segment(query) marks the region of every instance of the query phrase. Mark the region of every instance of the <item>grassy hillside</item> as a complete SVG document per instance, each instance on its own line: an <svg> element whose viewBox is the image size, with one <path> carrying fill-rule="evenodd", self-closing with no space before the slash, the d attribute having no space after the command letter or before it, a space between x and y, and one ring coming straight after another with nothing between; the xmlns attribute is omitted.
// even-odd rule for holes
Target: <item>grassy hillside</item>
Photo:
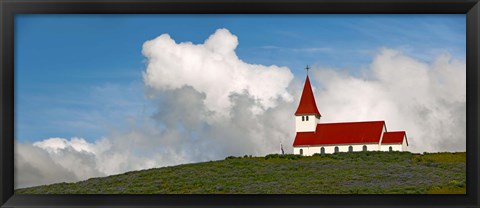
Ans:
<svg viewBox="0 0 480 208"><path fill-rule="evenodd" d="M123 194L138 194L142 193L157 194L224 193L297 194L307 193L316 194L349 194L386 193L391 194L444 193L464 194L466 189L466 153L449 153L413 154L406 152L356 152L354 153L340 153L329 155L316 155L309 157L294 155L269 155L265 157L228 157L224 160L182 165L176 166L129 172L102 178L94 178L75 183L62 183L15 190L21 194L91 194L96 193Z"/></svg>

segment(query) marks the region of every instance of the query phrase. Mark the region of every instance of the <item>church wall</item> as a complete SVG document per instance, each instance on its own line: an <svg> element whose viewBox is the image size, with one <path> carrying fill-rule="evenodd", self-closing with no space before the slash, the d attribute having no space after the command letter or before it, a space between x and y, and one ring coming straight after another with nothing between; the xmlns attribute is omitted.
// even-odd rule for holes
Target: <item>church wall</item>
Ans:
<svg viewBox="0 0 480 208"><path fill-rule="evenodd" d="M381 144L381 141L382 143L384 133L387 132L386 129L385 122L382 128L382 132L380 138L379 144Z"/></svg>
<svg viewBox="0 0 480 208"><path fill-rule="evenodd" d="M380 148L379 144L370 144L365 146L367 146L367 151L379 151L380 149ZM363 149L363 144L362 147Z"/></svg>
<svg viewBox="0 0 480 208"><path fill-rule="evenodd" d="M406 138L404 138L402 145L402 151L407 151L407 145Z"/></svg>
<svg viewBox="0 0 480 208"><path fill-rule="evenodd" d="M403 151L403 149L402 144L388 144L384 145L381 145L381 151L389 151L389 147L392 147L392 151Z"/></svg>
<svg viewBox="0 0 480 208"><path fill-rule="evenodd" d="M349 150L349 146L352 146L354 152L358 152L363 151L363 148L364 144L358 144L356 145L337 145L339 148L339 152L348 152ZM367 151L378 151L379 149L379 145L377 144L367 144ZM326 146L325 149L326 149L326 153L334 153L335 151L335 147L337 146ZM320 150L320 147L319 148Z"/></svg>
<svg viewBox="0 0 480 208"><path fill-rule="evenodd" d="M385 145L371 144L366 145L367 147L367 151L389 151L389 147L392 147L392 151L407 151L407 146L405 141L401 144L389 144ZM300 149L303 149L303 155L308 156L310 156L316 153L321 153L321 148L322 146L307 146L305 147L294 147L294 154L300 154ZM361 144L357 145L337 145L339 148L339 152L348 152L349 148L349 146L352 146L354 152L358 152L363 151L363 146L364 145ZM330 154L335 153L335 147L337 146L323 146L325 148L325 152L326 154Z"/></svg>
<svg viewBox="0 0 480 208"><path fill-rule="evenodd" d="M310 156L316 153L321 153L321 148L322 146L311 146L309 147L294 147L294 154L300 154L300 149L303 149L303 155L308 156ZM360 144L356 145L337 145L339 148L339 152L348 152L349 150L349 146L352 146L354 152L358 152L363 151L363 144ZM377 144L367 144L367 151L378 151L379 149L379 145ZM330 154L335 153L335 147L337 146L323 146L325 148L325 152L326 154Z"/></svg>
<svg viewBox="0 0 480 208"><path fill-rule="evenodd" d="M319 121L319 119L316 119L314 115L307 115L309 116L309 120L307 121L302 121L302 116L295 116L296 128L296 132L314 132ZM306 115L305 115L303 116L308 116Z"/></svg>

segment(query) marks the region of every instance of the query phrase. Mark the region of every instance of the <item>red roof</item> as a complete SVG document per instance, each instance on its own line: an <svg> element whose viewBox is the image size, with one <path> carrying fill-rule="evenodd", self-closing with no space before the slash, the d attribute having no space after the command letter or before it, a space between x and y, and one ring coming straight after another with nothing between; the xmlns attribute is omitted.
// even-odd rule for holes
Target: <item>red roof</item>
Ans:
<svg viewBox="0 0 480 208"><path fill-rule="evenodd" d="M317 124L316 131L314 132L297 132L293 145L294 146L325 145L338 144L348 144L371 143L379 143L382 132L385 127L385 121L367 121L365 122L359 122L337 123L327 123Z"/></svg>
<svg viewBox="0 0 480 208"><path fill-rule="evenodd" d="M382 144L383 144L402 143L404 138L406 138L405 133L405 131L399 131L397 132L385 132L382 140ZM407 140L407 144L408 146L408 142Z"/></svg>
<svg viewBox="0 0 480 208"><path fill-rule="evenodd" d="M380 142L380 137L382 136L382 132L385 127L385 121L364 121L362 122L334 123L327 123L317 124L316 132L297 132L293 146L323 145L340 144L348 144L371 143L376 143Z"/></svg>
<svg viewBox="0 0 480 208"><path fill-rule="evenodd" d="M317 108L313 93L309 79L308 75L307 75L305 83L299 105L295 113L295 115L299 115L312 114L321 116Z"/></svg>

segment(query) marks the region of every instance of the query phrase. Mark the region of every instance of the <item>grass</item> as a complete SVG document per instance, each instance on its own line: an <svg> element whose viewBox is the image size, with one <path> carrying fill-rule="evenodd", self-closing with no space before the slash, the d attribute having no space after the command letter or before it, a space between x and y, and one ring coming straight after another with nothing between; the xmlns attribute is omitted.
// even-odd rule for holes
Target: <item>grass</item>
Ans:
<svg viewBox="0 0 480 208"><path fill-rule="evenodd" d="M102 178L93 178L75 183L63 183L19 189L15 190L17 194L248 194L252 193L257 194L466 194L466 153L436 153L414 154L407 152L353 152L311 156L287 155L268 155L264 157L228 157L224 160L182 165L129 172Z"/></svg>

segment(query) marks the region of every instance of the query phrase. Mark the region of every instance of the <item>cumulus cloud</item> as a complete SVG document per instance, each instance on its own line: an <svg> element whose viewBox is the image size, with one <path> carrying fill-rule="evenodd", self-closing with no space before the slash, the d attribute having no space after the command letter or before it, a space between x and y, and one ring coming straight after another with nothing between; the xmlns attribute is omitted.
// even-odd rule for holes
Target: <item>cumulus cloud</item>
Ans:
<svg viewBox="0 0 480 208"><path fill-rule="evenodd" d="M279 146L283 141L286 151L290 150L289 144L294 129L293 122L288 119L292 114L284 114L285 111L294 112L293 105L288 105L281 101L277 107L267 109L261 114L254 113L251 109L258 104L251 96L245 93L239 94L232 94L229 99L233 104L229 115L218 121L214 119L209 123L205 121L214 116L212 112L207 110L203 101L205 96L191 87L187 86L166 92L159 104L157 113L153 114L143 125L139 125L127 131L117 130L111 133L108 138L98 140L93 144L79 138L73 138L69 140L62 138L51 138L28 146L46 155L43 159L52 163L49 167L43 166L51 170L61 170L72 178L59 177L52 175L44 174L38 177L46 177L50 180L38 180L34 179L18 182L16 187L20 187L43 184L47 182L68 182L82 180L95 177L121 173L128 171L196 162L222 159L230 155L263 155L271 153L279 153ZM23 168L25 165L17 165L20 173L28 172L39 172ZM20 146L19 153L28 155L30 150ZM26 175L19 175L20 178L33 178ZM21 160L28 164L30 160ZM31 160L32 164L37 160Z"/></svg>
<svg viewBox="0 0 480 208"><path fill-rule="evenodd" d="M257 65L246 63L238 58L235 52L239 39L225 29L219 29L202 44L177 43L166 33L144 44L143 53L147 59L147 67L143 75L147 98L145 102L153 105L153 113L127 120L131 128L115 128L104 138L89 142L81 138L51 138L31 144L17 144L16 166L17 170L17 187L78 180L135 170L220 159L230 155L263 155L280 152L281 142L286 152L291 153L295 130L293 114L298 104L305 76L295 78L287 67ZM413 152L436 151L465 151L465 96L465 63L453 59L447 55L438 56L434 63L425 63L395 50L385 48L380 49L369 66L365 67L360 75L352 75L347 71L316 66L310 72L318 107L322 115L322 122L332 122L374 120L385 120L389 131L405 129Z"/></svg>
<svg viewBox="0 0 480 208"><path fill-rule="evenodd" d="M226 29L219 29L202 44L194 44L190 42L176 43L168 34L164 34L154 39L144 43L142 52L148 60L147 68L144 77L146 85L158 90L171 90L178 89L184 86L191 86L197 91L205 94L205 103L208 110L216 111L220 115L226 114L232 106L229 97L232 93L241 93L246 92L258 102L260 109L275 107L279 98L291 101L292 97L286 90L294 75L285 67L256 65L246 63L238 58L235 52L238 42L238 38Z"/></svg>
<svg viewBox="0 0 480 208"><path fill-rule="evenodd" d="M17 188L38 185L48 184L56 182L74 182L83 179L98 176L106 176L99 171L95 165L96 155L82 150L82 145L77 146L75 142L79 139L74 139L73 143L70 143L64 139L54 138L41 141L42 145L32 144L16 144L15 149L15 184Z"/></svg>
<svg viewBox="0 0 480 208"><path fill-rule="evenodd" d="M410 142L410 151L417 152L446 151L464 151L466 142L466 64L460 61L452 59L448 54L440 55L433 63L425 63L392 49L383 48L377 53L369 67L365 68L362 76L354 76L346 72L337 69L319 68L313 70L314 78L319 85L315 93L318 106L323 116L323 121L327 122L373 120L385 120L388 131L405 130Z"/></svg>

